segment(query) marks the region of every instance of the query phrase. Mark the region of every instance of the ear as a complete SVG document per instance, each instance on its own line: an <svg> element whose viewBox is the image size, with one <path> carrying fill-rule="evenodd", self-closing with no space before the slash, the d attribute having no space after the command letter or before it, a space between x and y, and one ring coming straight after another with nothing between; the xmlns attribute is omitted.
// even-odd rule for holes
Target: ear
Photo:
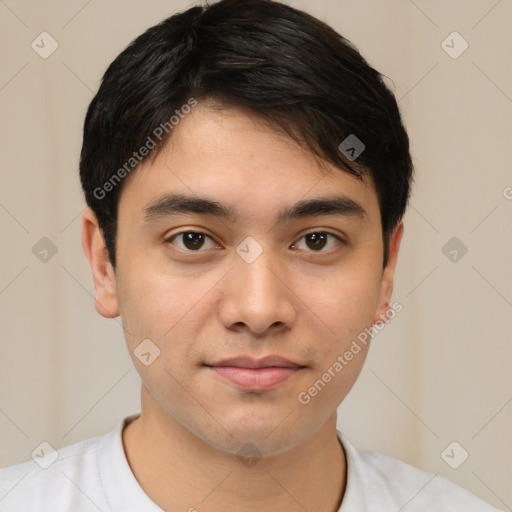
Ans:
<svg viewBox="0 0 512 512"><path fill-rule="evenodd" d="M114 318L119 316L119 311L116 293L115 273L108 256L108 252L104 242L103 234L101 230L95 214L90 208L87 208L82 216L82 247L90 265L93 277L95 289L95 306L98 313L107 318Z"/></svg>
<svg viewBox="0 0 512 512"><path fill-rule="evenodd" d="M387 321L390 307L390 301L392 296L394 275L400 244L403 233L403 223L401 220L395 228L390 237L389 244L389 254L388 261L384 269L382 274L377 307L374 320L374 323L382 323Z"/></svg>

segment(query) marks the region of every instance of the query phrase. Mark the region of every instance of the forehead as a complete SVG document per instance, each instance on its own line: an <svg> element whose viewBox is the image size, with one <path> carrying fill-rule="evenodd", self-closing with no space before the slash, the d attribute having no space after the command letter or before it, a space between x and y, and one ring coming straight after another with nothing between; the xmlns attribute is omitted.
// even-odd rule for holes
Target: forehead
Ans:
<svg viewBox="0 0 512 512"><path fill-rule="evenodd" d="M145 160L125 181L120 200L120 208L127 203L141 212L146 211L148 206L156 203L169 193L208 198L219 201L230 209L231 220L252 218L255 212L264 212L271 207L274 214L280 213L281 218L290 204L313 197L340 195L359 205L370 215L379 215L377 197L372 181L366 173L364 180L359 180L348 172L318 158L283 132L278 131L266 122L246 111L235 108L225 108L221 110L199 104L175 126L166 143L154 160Z"/></svg>

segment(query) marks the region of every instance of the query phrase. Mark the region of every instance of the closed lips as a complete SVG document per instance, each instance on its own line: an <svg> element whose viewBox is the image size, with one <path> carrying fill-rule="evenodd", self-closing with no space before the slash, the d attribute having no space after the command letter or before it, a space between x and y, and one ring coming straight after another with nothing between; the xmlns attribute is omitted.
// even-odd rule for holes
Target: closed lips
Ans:
<svg viewBox="0 0 512 512"><path fill-rule="evenodd" d="M296 374L305 367L287 359L276 356L269 356L258 360L251 358L243 357L227 359L204 365L212 370L215 374L228 381L238 389L247 392L262 392L271 390L287 380L287 379Z"/></svg>
<svg viewBox="0 0 512 512"><path fill-rule="evenodd" d="M280 368L303 368L303 366L284 358L277 356L268 356L261 359L256 359L245 357L231 358L212 363L205 363L206 366L215 367L232 367L253 369L257 369L273 367Z"/></svg>

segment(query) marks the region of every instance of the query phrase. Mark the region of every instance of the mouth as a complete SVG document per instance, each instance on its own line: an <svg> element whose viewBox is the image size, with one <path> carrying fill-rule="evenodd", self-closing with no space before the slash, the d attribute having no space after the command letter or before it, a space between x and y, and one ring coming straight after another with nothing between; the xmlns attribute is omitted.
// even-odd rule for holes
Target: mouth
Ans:
<svg viewBox="0 0 512 512"><path fill-rule="evenodd" d="M227 359L216 362L204 364L204 366L217 375L233 384L244 391L261 392L269 390L274 388L307 367L278 356L268 356L261 359L256 359L248 357L242 357Z"/></svg>

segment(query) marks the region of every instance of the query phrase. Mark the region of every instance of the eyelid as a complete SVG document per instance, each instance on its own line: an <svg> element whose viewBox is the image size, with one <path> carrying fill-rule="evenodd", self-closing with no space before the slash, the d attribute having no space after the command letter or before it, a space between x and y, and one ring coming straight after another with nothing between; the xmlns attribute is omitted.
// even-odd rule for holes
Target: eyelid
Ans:
<svg viewBox="0 0 512 512"><path fill-rule="evenodd" d="M299 239L310 234L316 233L320 233L330 235L338 240L343 243L347 243L343 236L339 234L333 232L328 229L316 228L318 229L313 229L304 233L300 235Z"/></svg>
<svg viewBox="0 0 512 512"><path fill-rule="evenodd" d="M191 229L186 229L168 236L164 238L164 243L168 243L173 244L174 239L184 234L190 233L203 235L217 245L220 245L212 236L205 232ZM195 251L184 249L177 247L179 250L190 253L195 253L206 252L206 250L202 249Z"/></svg>
<svg viewBox="0 0 512 512"><path fill-rule="evenodd" d="M295 247L303 238L311 234L323 234L331 237L337 240L338 244L343 246L347 244L346 240L341 236L337 234L322 228L318 229L318 228L306 232L302 234L298 237L296 242L293 243L291 247ZM338 248L328 250L310 251L304 251L309 254L328 255L335 252L340 249Z"/></svg>

